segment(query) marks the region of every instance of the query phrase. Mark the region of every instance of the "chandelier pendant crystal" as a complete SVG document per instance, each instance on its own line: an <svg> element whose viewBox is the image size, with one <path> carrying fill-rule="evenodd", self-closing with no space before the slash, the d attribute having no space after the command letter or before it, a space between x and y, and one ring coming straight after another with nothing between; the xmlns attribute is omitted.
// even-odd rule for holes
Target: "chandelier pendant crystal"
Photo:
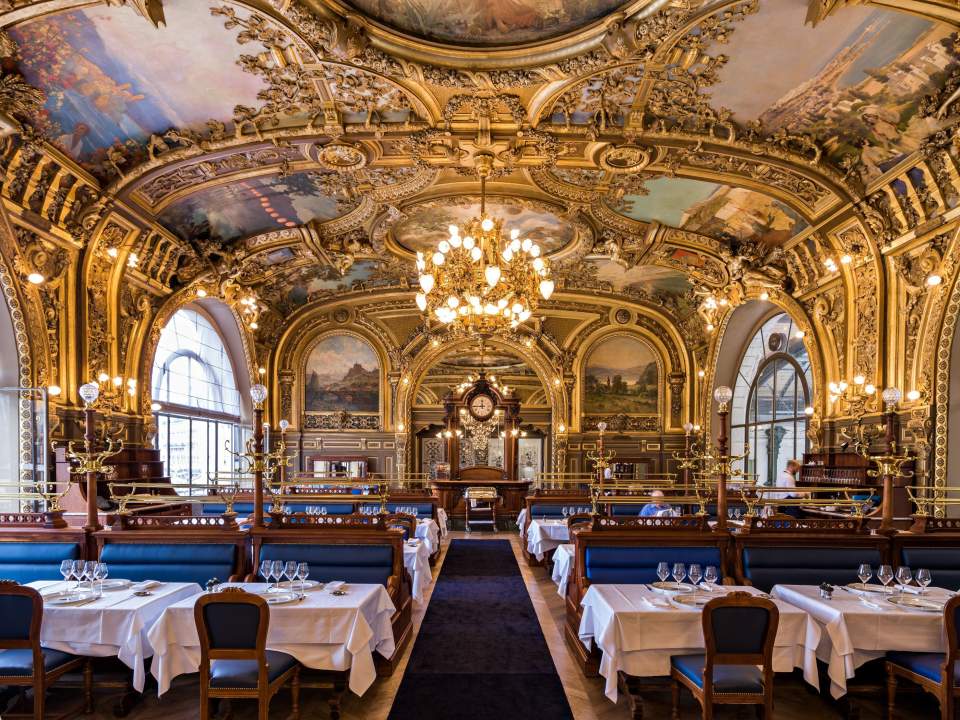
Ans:
<svg viewBox="0 0 960 720"><path fill-rule="evenodd" d="M542 248L528 238L521 238L518 229L511 230L508 238L504 234L503 220L486 215L485 196L486 180L493 168L493 157L484 154L476 156L477 170L481 185L481 216L472 219L462 228L456 225L449 225L449 238L440 241L434 253L417 252L420 291L416 296L417 307L429 318L460 329L483 333L501 332L515 329L532 316L542 299L547 301L555 290L548 261L542 255Z"/></svg>

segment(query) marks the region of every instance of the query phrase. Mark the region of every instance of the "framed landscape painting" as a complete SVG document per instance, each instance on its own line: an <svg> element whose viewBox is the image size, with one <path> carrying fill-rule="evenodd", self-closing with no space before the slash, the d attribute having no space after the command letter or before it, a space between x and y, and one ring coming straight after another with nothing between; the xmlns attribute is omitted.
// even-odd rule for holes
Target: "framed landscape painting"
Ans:
<svg viewBox="0 0 960 720"><path fill-rule="evenodd" d="M304 410L309 413L323 413L344 411L355 414L377 414L380 409L380 362L374 350L366 341L351 335L334 335L321 340L315 347L308 358L305 370Z"/></svg>
<svg viewBox="0 0 960 720"><path fill-rule="evenodd" d="M659 381L659 368L657 359L651 347L639 338L623 335L618 335L601 341L594 347L586 361L583 380L583 413L596 414L656 415L658 411Z"/></svg>

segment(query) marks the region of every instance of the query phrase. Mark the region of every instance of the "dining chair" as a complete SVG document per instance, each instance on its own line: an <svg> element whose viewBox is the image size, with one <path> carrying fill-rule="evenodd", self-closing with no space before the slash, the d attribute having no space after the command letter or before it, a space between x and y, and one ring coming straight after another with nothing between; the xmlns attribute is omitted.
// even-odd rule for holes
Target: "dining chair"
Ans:
<svg viewBox="0 0 960 720"><path fill-rule="evenodd" d="M743 592L733 592L709 601L703 608L702 619L705 654L671 656L672 704L672 719L679 720L680 685L687 687L700 704L704 720L712 720L714 705L725 704L762 706L764 720L773 720L773 679L772 654L779 621L779 610L772 601Z"/></svg>
<svg viewBox="0 0 960 720"><path fill-rule="evenodd" d="M957 666L960 643L958 636L960 629L960 596L953 596L945 603L943 619L946 649L946 653L894 651L888 652L886 657L888 718L894 718L898 678L903 678L917 684L924 690L934 695L939 700L942 719L953 720L960 679L960 670Z"/></svg>
<svg viewBox="0 0 960 720"><path fill-rule="evenodd" d="M51 649L40 647L40 636L43 614L43 601L39 592L31 587L23 586L12 580L0 580L0 686L32 687L34 695L32 717L36 720L45 719L45 697L47 688L68 672L82 670L84 688L83 713L93 712L92 691L92 667L90 659ZM55 716L62 719L77 714L77 707ZM32 716L28 714L4 714L6 718Z"/></svg>
<svg viewBox="0 0 960 720"><path fill-rule="evenodd" d="M201 694L200 720L208 720L210 700L225 698L258 700L258 719L268 720L271 698L289 681L291 686L293 720L299 719L299 664L290 654L265 649L269 622L269 610L265 599L245 591L241 588L230 587L215 593L202 595L196 602L194 612L201 648L200 678Z"/></svg>
<svg viewBox="0 0 960 720"><path fill-rule="evenodd" d="M386 526L390 529L398 529L402 531L404 536L403 539L406 541L416 537L417 520L413 515L396 512L387 515L384 521Z"/></svg>

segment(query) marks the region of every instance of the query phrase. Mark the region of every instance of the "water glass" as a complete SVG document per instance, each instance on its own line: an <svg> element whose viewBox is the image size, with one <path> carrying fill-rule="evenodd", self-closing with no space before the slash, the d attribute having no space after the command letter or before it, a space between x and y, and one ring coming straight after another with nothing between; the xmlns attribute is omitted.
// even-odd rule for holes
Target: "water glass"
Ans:
<svg viewBox="0 0 960 720"><path fill-rule="evenodd" d="M76 584L74 587L75 590L79 589L81 580L83 575L84 565L84 561L80 560L74 560L72 566L72 575L76 582Z"/></svg>
<svg viewBox="0 0 960 720"><path fill-rule="evenodd" d="M66 559L61 562L60 567L60 572L64 578L64 582L67 583L69 579L72 574L73 564L73 560Z"/></svg>
<svg viewBox="0 0 960 720"><path fill-rule="evenodd" d="M719 578L718 571L715 566L707 566L704 571L703 579L708 585L712 585L716 584Z"/></svg>
<svg viewBox="0 0 960 720"><path fill-rule="evenodd" d="M885 589L894 578L892 567L889 565L881 565L877 572L877 579L883 584Z"/></svg>
<svg viewBox="0 0 960 720"><path fill-rule="evenodd" d="M702 576L701 565L693 563L695 564L690 564L687 570L687 575L694 586L694 591L696 594L696 589Z"/></svg>
<svg viewBox="0 0 960 720"><path fill-rule="evenodd" d="M320 514L322 515L326 515L327 513L327 507L325 506L321 506L320 509Z"/></svg>
<svg viewBox="0 0 960 720"><path fill-rule="evenodd" d="M656 572L661 582L665 582L670 574L670 570L667 562L659 562L657 568Z"/></svg>
<svg viewBox="0 0 960 720"><path fill-rule="evenodd" d="M296 576L297 565L296 561L287 561L284 566L284 574L288 581L292 590L293 582Z"/></svg>
<svg viewBox="0 0 960 720"><path fill-rule="evenodd" d="M901 566L897 568L896 575L896 580L899 585L900 595L902 595L905 587L909 585L912 579L912 570L907 566Z"/></svg>
<svg viewBox="0 0 960 720"><path fill-rule="evenodd" d="M922 568L917 570L916 579L921 588L920 594L924 593L927 586L931 583L932 579L929 569Z"/></svg>
<svg viewBox="0 0 960 720"><path fill-rule="evenodd" d="M684 563L674 563L672 570L672 575L677 585L677 591L679 591L681 583L686 576L686 567Z"/></svg>
<svg viewBox="0 0 960 720"><path fill-rule="evenodd" d="M93 583L96 565L96 561L85 561L83 569L83 578L88 583L91 590L93 589Z"/></svg>
<svg viewBox="0 0 960 720"><path fill-rule="evenodd" d="M296 576L300 583L300 589L302 595L304 587L304 582L309 576L309 567L307 562L299 562L296 567Z"/></svg>
<svg viewBox="0 0 960 720"><path fill-rule="evenodd" d="M864 563L859 565L857 575L861 581L862 585L866 585L869 580L872 576L872 567L868 564Z"/></svg>
<svg viewBox="0 0 960 720"><path fill-rule="evenodd" d="M98 594L102 595L103 591L103 581L106 580L109 574L109 569L107 563L98 562L95 564L94 575L94 579L100 583L99 592Z"/></svg>
<svg viewBox="0 0 960 720"><path fill-rule="evenodd" d="M271 574L276 580L276 585L273 591L280 591L279 584L283 574L284 562L280 560L274 560L271 564Z"/></svg>
<svg viewBox="0 0 960 720"><path fill-rule="evenodd" d="M268 584L268 590L269 588L269 584L272 564L270 560L263 560L260 565L260 574Z"/></svg>

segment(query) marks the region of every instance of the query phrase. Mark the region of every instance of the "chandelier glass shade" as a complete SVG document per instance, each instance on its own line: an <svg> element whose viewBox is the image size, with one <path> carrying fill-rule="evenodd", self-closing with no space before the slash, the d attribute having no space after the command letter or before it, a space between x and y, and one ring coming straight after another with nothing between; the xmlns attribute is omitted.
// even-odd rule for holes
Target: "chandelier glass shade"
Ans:
<svg viewBox="0 0 960 720"><path fill-rule="evenodd" d="M417 253L420 292L416 294L416 302L421 312L445 325L485 333L517 328L535 312L541 299L549 299L554 290L549 263L542 255L542 247L528 238L521 238L518 229L512 229L506 237L502 219L489 217L485 210L485 181L481 176L481 214L463 226L449 225L449 238L440 241L433 253Z"/></svg>

